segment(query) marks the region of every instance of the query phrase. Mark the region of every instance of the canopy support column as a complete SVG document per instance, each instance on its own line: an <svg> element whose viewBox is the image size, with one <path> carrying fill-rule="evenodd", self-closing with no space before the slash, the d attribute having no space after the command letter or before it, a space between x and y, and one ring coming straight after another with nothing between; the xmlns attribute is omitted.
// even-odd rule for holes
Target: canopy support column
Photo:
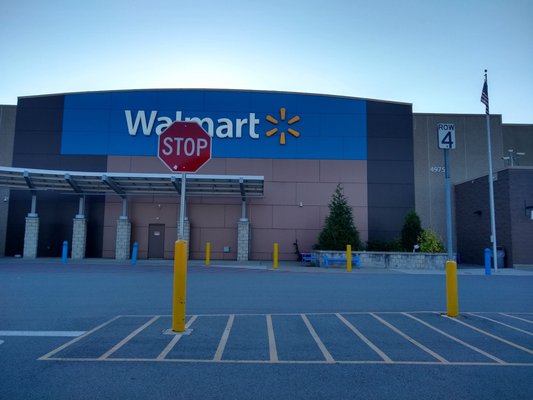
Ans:
<svg viewBox="0 0 533 400"><path fill-rule="evenodd" d="M128 208L127 199L125 196L121 196L122 198L122 213L117 222L116 242L115 253L115 259L120 260L125 260L129 259L130 255L131 229L131 224L128 218L128 213L127 215Z"/></svg>
<svg viewBox="0 0 533 400"><path fill-rule="evenodd" d="M246 215L246 199L243 195L241 205L241 217L238 223L237 242L237 261L249 261L249 256L251 243L250 239L251 233L251 229L249 221Z"/></svg>
<svg viewBox="0 0 533 400"><path fill-rule="evenodd" d="M85 258L86 248L87 226L87 221L85 217L85 196L79 196L79 202L78 213L73 220L72 248L72 253L71 255L72 259L81 259Z"/></svg>
<svg viewBox="0 0 533 400"><path fill-rule="evenodd" d="M25 220L25 232L24 237L23 258L28 259L35 259L37 256L38 241L39 231L39 219L38 215L36 211L37 201L37 197L34 191L32 191L31 208Z"/></svg>

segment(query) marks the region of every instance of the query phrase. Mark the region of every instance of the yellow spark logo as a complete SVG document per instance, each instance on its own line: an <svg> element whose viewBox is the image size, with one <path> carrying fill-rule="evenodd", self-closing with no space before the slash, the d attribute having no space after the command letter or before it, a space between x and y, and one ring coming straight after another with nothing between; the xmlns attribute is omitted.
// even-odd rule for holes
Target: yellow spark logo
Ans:
<svg viewBox="0 0 533 400"><path fill-rule="evenodd" d="M296 116L289 119L286 123L288 126L292 125L300 120L300 116ZM271 137L279 131L279 127L276 127L266 132L266 136ZM267 121L275 125L279 124L278 120L270 115L269 114L266 118ZM281 131L279 142L281 145L285 145L286 141L285 131ZM280 110L280 120L285 122L286 116L286 110L283 106ZM289 127L287 130L291 135L297 138L301 135L299 132Z"/></svg>

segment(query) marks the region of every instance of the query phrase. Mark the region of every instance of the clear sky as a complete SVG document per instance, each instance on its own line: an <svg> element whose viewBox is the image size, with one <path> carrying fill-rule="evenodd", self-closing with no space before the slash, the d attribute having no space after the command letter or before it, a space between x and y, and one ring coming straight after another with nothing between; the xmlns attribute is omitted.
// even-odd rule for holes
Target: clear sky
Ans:
<svg viewBox="0 0 533 400"><path fill-rule="evenodd" d="M533 0L151 0L0 0L0 104L16 104L18 96L83 91L148 88L227 88L306 92L341 95L412 103L414 112L443 113L485 113L480 99L484 68L488 69L491 113L502 114L505 123L533 123Z"/></svg>

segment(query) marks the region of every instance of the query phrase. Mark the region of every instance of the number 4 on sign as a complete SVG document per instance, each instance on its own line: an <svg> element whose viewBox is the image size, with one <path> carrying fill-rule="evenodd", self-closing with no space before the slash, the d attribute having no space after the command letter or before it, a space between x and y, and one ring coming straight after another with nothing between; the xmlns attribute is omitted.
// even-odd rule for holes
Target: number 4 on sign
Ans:
<svg viewBox="0 0 533 400"><path fill-rule="evenodd" d="M446 124L442 123L438 125L438 149L455 149L456 145L455 144L455 124Z"/></svg>
<svg viewBox="0 0 533 400"><path fill-rule="evenodd" d="M454 147L454 142L452 138L452 132L450 131L449 130L441 140L441 144L445 147L447 148L451 148Z"/></svg>

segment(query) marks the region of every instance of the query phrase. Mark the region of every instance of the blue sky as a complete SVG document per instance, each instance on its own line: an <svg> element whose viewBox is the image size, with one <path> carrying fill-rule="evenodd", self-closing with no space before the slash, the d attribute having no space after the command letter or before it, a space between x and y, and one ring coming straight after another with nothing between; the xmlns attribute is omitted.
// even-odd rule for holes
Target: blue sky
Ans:
<svg viewBox="0 0 533 400"><path fill-rule="evenodd" d="M484 106L479 102L485 67L489 72L489 93L492 113L502 114L505 123L533 123L533 0L270 0L118 1L0 0L0 104L16 104L18 96L83 91L147 88L230 88L323 93L412 103L414 112L483 114Z"/></svg>

